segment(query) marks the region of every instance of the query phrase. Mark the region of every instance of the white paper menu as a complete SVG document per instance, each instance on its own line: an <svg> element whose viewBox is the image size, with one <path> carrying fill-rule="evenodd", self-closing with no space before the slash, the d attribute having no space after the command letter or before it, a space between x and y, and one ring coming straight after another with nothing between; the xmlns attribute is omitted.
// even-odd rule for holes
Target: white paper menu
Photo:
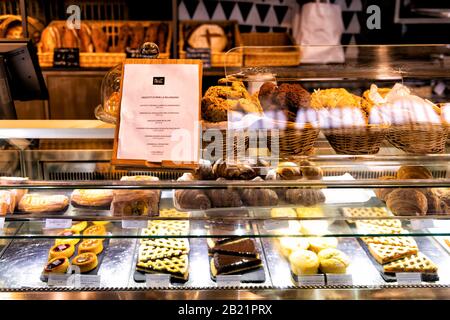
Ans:
<svg viewBox="0 0 450 320"><path fill-rule="evenodd" d="M193 162L198 163L199 157L200 77L198 64L124 64L120 113L120 123L117 148L117 159L138 160L143 160L151 162L161 162L165 161L178 162Z"/></svg>

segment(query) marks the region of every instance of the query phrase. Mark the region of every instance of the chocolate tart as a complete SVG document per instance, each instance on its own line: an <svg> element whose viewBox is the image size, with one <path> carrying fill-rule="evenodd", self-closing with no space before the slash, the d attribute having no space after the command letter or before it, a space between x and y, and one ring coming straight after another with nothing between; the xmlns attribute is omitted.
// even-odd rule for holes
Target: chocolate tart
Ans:
<svg viewBox="0 0 450 320"><path fill-rule="evenodd" d="M262 260L257 257L248 257L229 255L215 253L212 259L210 260L211 274L215 277L219 275L235 274L259 268L262 264Z"/></svg>
<svg viewBox="0 0 450 320"><path fill-rule="evenodd" d="M55 244L57 245L64 244L72 244L74 247L80 240L80 239L73 236L78 236L79 234L79 232L77 232L71 229L66 229L56 234L59 236L70 237L72 238L59 238L55 240Z"/></svg>
<svg viewBox="0 0 450 320"><path fill-rule="evenodd" d="M78 253L80 254L84 253L89 252L93 253L97 255L103 251L103 241L100 239L89 239L82 241L78 247Z"/></svg>
<svg viewBox="0 0 450 320"><path fill-rule="evenodd" d="M57 257L64 257L69 258L74 254L75 250L75 248L73 244L68 243L65 243L61 244L57 244L52 247L49 252L49 260L53 259Z"/></svg>
<svg viewBox="0 0 450 320"><path fill-rule="evenodd" d="M66 257L57 257L55 258L50 260L47 264L44 269L44 273L66 273L69 267L69 259Z"/></svg>
<svg viewBox="0 0 450 320"><path fill-rule="evenodd" d="M241 239L243 238L237 240L216 245L208 251L211 255L215 253L232 255L239 256L251 257L256 258L258 257L258 253L256 249L255 242L251 239L247 238Z"/></svg>
<svg viewBox="0 0 450 320"><path fill-rule="evenodd" d="M80 268L80 273L85 273L90 271L96 268L98 264L98 260L96 255L94 253L88 252L87 253L83 253L78 255L74 258L72 260L72 265L77 266Z"/></svg>

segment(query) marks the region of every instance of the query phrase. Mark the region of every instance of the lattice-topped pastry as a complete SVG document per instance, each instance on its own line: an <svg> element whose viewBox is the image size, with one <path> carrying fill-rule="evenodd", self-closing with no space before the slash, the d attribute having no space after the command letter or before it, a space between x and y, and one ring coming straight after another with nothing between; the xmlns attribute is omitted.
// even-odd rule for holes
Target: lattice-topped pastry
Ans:
<svg viewBox="0 0 450 320"><path fill-rule="evenodd" d="M154 238L150 239L141 239L141 245L148 246L169 248L183 250L189 250L189 242L187 239L183 238L184 239L176 238Z"/></svg>
<svg viewBox="0 0 450 320"><path fill-rule="evenodd" d="M170 274L174 277L186 280L188 279L188 255L181 255L172 257L153 260L149 260L145 262L139 261L137 263L137 270L150 273L166 273Z"/></svg>
<svg viewBox="0 0 450 320"><path fill-rule="evenodd" d="M174 208L170 209L160 209L159 216L162 217L182 218L187 218L190 216L189 212L185 212L179 211Z"/></svg>
<svg viewBox="0 0 450 320"><path fill-rule="evenodd" d="M398 219L372 219L370 220L360 220L357 222L361 222L367 224L372 224L378 226L382 226L394 228L402 228L402 225L400 220Z"/></svg>
<svg viewBox="0 0 450 320"><path fill-rule="evenodd" d="M407 256L419 253L417 248L407 247L396 246L370 243L368 246L369 251L378 263L383 264L400 259Z"/></svg>
<svg viewBox="0 0 450 320"><path fill-rule="evenodd" d="M342 208L342 210L344 217L362 218L371 217L382 217L393 216L393 214L387 211L386 208L382 207L363 207L353 208L346 207ZM355 223L355 221L353 220L348 220L349 223Z"/></svg>
<svg viewBox="0 0 450 320"><path fill-rule="evenodd" d="M154 260L173 257L178 256L189 253L189 249L177 249L162 247L158 247L141 245L139 249L139 254L138 258L140 262L145 262L149 260Z"/></svg>
<svg viewBox="0 0 450 320"><path fill-rule="evenodd" d="M418 248L416 241L411 237L407 237L403 236L405 237L365 237L361 239L367 244L373 243L374 244L379 244L397 246L405 247Z"/></svg>
<svg viewBox="0 0 450 320"><path fill-rule="evenodd" d="M155 220L148 222L148 228L143 230L143 235L153 236L164 235L181 235L186 234L189 230L189 221L183 220Z"/></svg>
<svg viewBox="0 0 450 320"><path fill-rule="evenodd" d="M397 234L408 233L405 229L385 226L380 226L369 223L368 223L357 221L356 226L359 232L370 234Z"/></svg>
<svg viewBox="0 0 450 320"><path fill-rule="evenodd" d="M414 272L429 273L433 273L437 272L438 268L428 257L423 254L419 252L419 253L403 258L403 259L391 262L383 266L384 272L388 273L405 272Z"/></svg>

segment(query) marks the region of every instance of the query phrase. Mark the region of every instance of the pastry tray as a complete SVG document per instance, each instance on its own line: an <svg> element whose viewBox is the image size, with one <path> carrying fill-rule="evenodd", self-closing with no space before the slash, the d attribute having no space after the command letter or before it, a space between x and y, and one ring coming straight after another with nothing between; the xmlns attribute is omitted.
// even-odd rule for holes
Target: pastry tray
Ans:
<svg viewBox="0 0 450 320"><path fill-rule="evenodd" d="M440 266L433 257L437 251L435 245L428 238L422 237L414 237L414 239L417 243L420 252L422 253L432 260L439 268ZM387 282L395 282L397 281L395 273L385 273L381 264L379 264L371 254L367 246L360 237L358 241L360 245L366 253L369 259L380 274L383 279ZM435 282L439 281L439 277L438 273L421 273L423 283L424 282Z"/></svg>
<svg viewBox="0 0 450 320"><path fill-rule="evenodd" d="M102 252L97 255L98 264L97 264L96 268L88 272L82 273L84 275L97 275L104 258L109 247L110 239L111 238L105 238L103 241L103 248ZM78 248L80 243L81 243L82 239L80 239L80 242L76 245L75 252L71 258L69 258L69 259L71 263L72 259L78 255ZM42 282L47 282L48 280L48 275L42 273L40 278ZM74 273L70 266L68 271L67 274Z"/></svg>

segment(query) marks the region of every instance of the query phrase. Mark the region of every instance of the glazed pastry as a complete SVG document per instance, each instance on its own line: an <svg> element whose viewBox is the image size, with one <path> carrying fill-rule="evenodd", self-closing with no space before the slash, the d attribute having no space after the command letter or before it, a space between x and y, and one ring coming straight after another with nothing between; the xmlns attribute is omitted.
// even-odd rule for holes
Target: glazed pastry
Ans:
<svg viewBox="0 0 450 320"><path fill-rule="evenodd" d="M231 274L241 273L258 268L262 265L262 260L258 257L237 256L215 253L212 258L210 262L211 273L213 276Z"/></svg>
<svg viewBox="0 0 450 320"><path fill-rule="evenodd" d="M53 246L50 250L49 254L49 258L50 260L57 257L64 257L69 258L74 254L75 250L74 244L66 243L64 244L58 244Z"/></svg>
<svg viewBox="0 0 450 320"><path fill-rule="evenodd" d="M241 164L229 164L222 159L218 159L212 167L212 171L213 175L217 178L223 178L229 180L250 180L256 177L256 172L249 165Z"/></svg>
<svg viewBox="0 0 450 320"><path fill-rule="evenodd" d="M274 206L278 204L278 197L275 191L268 189L259 189L253 188L255 189L243 189L241 193L241 198L245 205L250 206ZM256 177L251 181L264 181L261 177Z"/></svg>
<svg viewBox="0 0 450 320"><path fill-rule="evenodd" d="M200 190L190 189L183 189L181 190L175 190L175 198L178 205L180 209L187 210L197 209L201 210L205 210L210 209L212 205L210 200L204 191Z"/></svg>
<svg viewBox="0 0 450 320"><path fill-rule="evenodd" d="M321 190L317 189L288 189L286 192L286 200L290 203L297 205L308 206L314 206L325 202L325 196Z"/></svg>
<svg viewBox="0 0 450 320"><path fill-rule="evenodd" d="M80 233L85 229L86 229L88 225L86 221L81 221L83 222L80 222L76 224L72 225L71 230L76 231L74 232Z"/></svg>
<svg viewBox="0 0 450 320"><path fill-rule="evenodd" d="M50 260L47 264L44 269L44 273L66 273L70 265L69 260L67 257L57 257L55 258Z"/></svg>
<svg viewBox="0 0 450 320"><path fill-rule="evenodd" d="M25 194L19 203L18 209L23 212L31 213L54 212L58 212L66 210L69 204L68 198L64 195L55 195L33 194Z"/></svg>
<svg viewBox="0 0 450 320"><path fill-rule="evenodd" d="M391 192L396 189L392 188L375 188L374 191L378 199L382 200L382 201L386 202L387 198L387 197L389 194ZM397 178L394 176L383 176L378 179L382 180L394 180Z"/></svg>
<svg viewBox="0 0 450 320"><path fill-rule="evenodd" d="M92 42L94 47L94 51L98 53L103 53L108 51L108 38L105 32L98 26L92 26L91 33L92 31Z"/></svg>
<svg viewBox="0 0 450 320"><path fill-rule="evenodd" d="M332 248L329 248L322 250L318 253L318 257L320 265L319 267L322 273L346 273L346 270L350 263L350 260L348 256L340 250Z"/></svg>
<svg viewBox="0 0 450 320"><path fill-rule="evenodd" d="M397 179L433 179L433 177L430 171L426 168L422 166L401 166L397 172Z"/></svg>
<svg viewBox="0 0 450 320"><path fill-rule="evenodd" d="M0 190L0 215L12 214L14 212L16 204L15 202L16 196L15 198L14 194L7 190Z"/></svg>
<svg viewBox="0 0 450 320"><path fill-rule="evenodd" d="M292 273L296 275L310 275L318 273L319 265L319 260L317 256L314 252L306 250L300 249L295 251L289 256L289 260Z"/></svg>
<svg viewBox="0 0 450 320"><path fill-rule="evenodd" d="M99 236L106 235L106 229L104 226L100 225L93 225L84 230L83 235L88 236Z"/></svg>
<svg viewBox="0 0 450 320"><path fill-rule="evenodd" d="M239 194L237 190L229 189L211 189L206 191L207 195L211 201L213 207L219 208L220 207L239 207L243 205L242 201ZM224 179L220 178L216 181L222 181L226 179Z"/></svg>
<svg viewBox="0 0 450 320"><path fill-rule="evenodd" d="M224 30L222 27L216 24L201 24L193 30L189 36L187 41L188 45L192 48L210 48L212 52L222 52L226 49L228 44L228 40Z"/></svg>
<svg viewBox="0 0 450 320"><path fill-rule="evenodd" d="M281 237L279 240L279 246L281 254L286 258L290 258L289 257L293 252L298 250L300 249L307 250L309 247L309 241L307 238L287 237Z"/></svg>
<svg viewBox="0 0 450 320"><path fill-rule="evenodd" d="M85 252L87 253L82 253L73 258L72 263L72 265L80 267L79 268L81 273L86 273L93 270L97 267L98 263L97 255L91 252Z"/></svg>
<svg viewBox="0 0 450 320"><path fill-rule="evenodd" d="M78 247L78 252L79 254L89 252L93 253L97 255L101 253L103 250L103 241L100 239L90 239L82 241Z"/></svg>
<svg viewBox="0 0 450 320"><path fill-rule="evenodd" d="M55 240L55 244L57 245L64 244L71 244L74 246L81 240L75 236L79 236L80 233L74 230L70 229L65 229L57 234L58 236L62 236L67 237L69 238L58 238Z"/></svg>
<svg viewBox="0 0 450 320"><path fill-rule="evenodd" d="M72 193L71 200L72 204L76 206L95 207L109 207L111 203L113 198L113 194L112 190L96 189L75 189Z"/></svg>
<svg viewBox="0 0 450 320"><path fill-rule="evenodd" d="M301 178L302 177L302 173L300 168L296 163L290 162L283 162L279 164L275 170L270 170L266 177L266 180L297 180Z"/></svg>
<svg viewBox="0 0 450 320"><path fill-rule="evenodd" d="M336 248L338 244L338 242L337 238L333 237L314 237L309 239L310 247L308 248L316 253L318 253L323 250L329 248Z"/></svg>
<svg viewBox="0 0 450 320"><path fill-rule="evenodd" d="M426 196L421 192L417 190L413 189L396 189L389 194L386 201L387 207L396 215L401 216L405 216L426 215L428 208L428 204Z"/></svg>

